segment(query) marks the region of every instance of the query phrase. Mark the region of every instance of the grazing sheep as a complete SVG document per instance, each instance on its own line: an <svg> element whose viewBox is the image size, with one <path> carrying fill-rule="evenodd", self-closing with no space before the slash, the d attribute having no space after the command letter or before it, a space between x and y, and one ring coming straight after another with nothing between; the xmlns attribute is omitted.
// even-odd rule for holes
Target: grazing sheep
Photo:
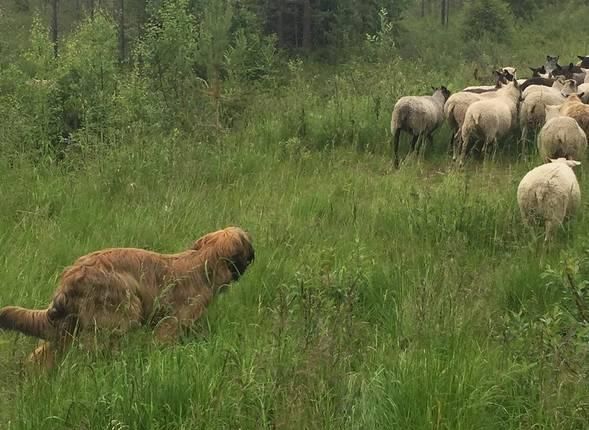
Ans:
<svg viewBox="0 0 589 430"><path fill-rule="evenodd" d="M589 105L584 104L580 98L585 96L582 92L578 94L571 94L567 95L566 100L561 106L560 113L575 119L586 135L589 135Z"/></svg>
<svg viewBox="0 0 589 430"><path fill-rule="evenodd" d="M524 80L524 82L520 85L522 93L523 92L529 87L534 86L541 86L552 87L557 79L535 76L534 77Z"/></svg>
<svg viewBox="0 0 589 430"><path fill-rule="evenodd" d="M472 104L467 109L463 126L461 131L462 141L462 147L460 164L462 165L469 150L471 145L476 137L482 138L484 142L483 147L483 155L488 145L492 143L495 151L497 144L497 139L502 137L512 130L516 123L520 91L518 83L515 79L507 85L497 91L495 97L483 99Z"/></svg>
<svg viewBox="0 0 589 430"><path fill-rule="evenodd" d="M442 86L439 88L432 88L434 91L432 96L406 96L399 99L395 105L392 114L391 125L394 165L396 169L399 164L399 138L402 130L414 135L411 142L411 153L416 149L416 144L418 140L422 141L421 146L423 146L423 139L427 138L431 145L433 142L432 133L440 126L444 119L444 104L451 94L446 87ZM418 144L417 150L421 149Z"/></svg>
<svg viewBox="0 0 589 430"><path fill-rule="evenodd" d="M558 64L556 69L552 70L551 75L553 77L563 76L567 79L573 79L575 76L575 74L580 74L584 73L582 69L578 66L575 66L572 62L567 67L563 67ZM583 78L584 80L584 75Z"/></svg>
<svg viewBox="0 0 589 430"><path fill-rule="evenodd" d="M468 107L472 104L482 99L480 94L462 91L454 94L449 97L444 106L444 111L445 117L451 130L451 136L450 145L452 148L453 160L455 161L461 149L461 130Z"/></svg>
<svg viewBox="0 0 589 430"><path fill-rule="evenodd" d="M562 158L578 160L584 158L585 153L587 146L587 138L585 132L580 128L575 119L560 114L560 106L556 105L546 105L546 122L539 133L537 145L540 156L546 162L553 158Z"/></svg>
<svg viewBox="0 0 589 430"><path fill-rule="evenodd" d="M553 90L554 94L561 93L564 95L576 92L577 86L576 82L572 79L568 79L568 80L563 77L559 77L555 79L552 79L552 84L549 86L541 84L536 86L535 84L529 85L524 89L522 89L522 99L524 99L531 93L535 91L543 91L549 88ZM544 81L548 83L548 80Z"/></svg>
<svg viewBox="0 0 589 430"><path fill-rule="evenodd" d="M453 155L452 159L455 161L461 152L462 143L461 136L461 130L468 107L472 104L480 100L495 97L497 94L497 90L477 93L461 91L451 95L446 102L444 106L444 113L448 124L452 132L451 136L450 145ZM498 82L499 88L505 85Z"/></svg>
<svg viewBox="0 0 589 430"><path fill-rule="evenodd" d="M565 81L561 89L557 89L560 81L556 80L552 88L541 86L532 86L528 87L525 94L522 94L523 101L520 107L520 126L522 130L521 136L522 152L526 145L528 132L530 129L537 130L542 127L545 121L545 105L557 105L562 103L566 100L564 95L576 91L576 85L574 81L570 80Z"/></svg>
<svg viewBox="0 0 589 430"><path fill-rule="evenodd" d="M579 161L560 158L537 167L528 172L521 181L517 190L517 201L523 221L528 225L533 225L539 222L543 222L545 226L545 242L550 239L555 228L563 224L566 218L571 217L579 207L581 196L578 181L571 167L581 165Z"/></svg>

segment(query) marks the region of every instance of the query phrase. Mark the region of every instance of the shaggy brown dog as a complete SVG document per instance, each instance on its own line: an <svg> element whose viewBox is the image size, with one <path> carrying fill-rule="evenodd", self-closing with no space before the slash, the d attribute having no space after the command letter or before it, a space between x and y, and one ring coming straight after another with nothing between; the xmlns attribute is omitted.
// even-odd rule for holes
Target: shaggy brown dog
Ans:
<svg viewBox="0 0 589 430"><path fill-rule="evenodd" d="M81 257L62 273L59 286L46 310L32 310L11 306L0 309L0 329L13 330L45 340L30 358L35 361L43 361L48 367L53 364L55 352L63 350L77 336L84 333L92 334L99 330L123 334L133 327L151 324L156 326L155 333L157 339L164 342L174 341L184 328L188 328L201 316L215 295L242 275L254 258L254 251L250 235L237 227L230 227L208 234L197 240L192 248L181 253L167 255L136 248L115 248L98 251Z"/></svg>

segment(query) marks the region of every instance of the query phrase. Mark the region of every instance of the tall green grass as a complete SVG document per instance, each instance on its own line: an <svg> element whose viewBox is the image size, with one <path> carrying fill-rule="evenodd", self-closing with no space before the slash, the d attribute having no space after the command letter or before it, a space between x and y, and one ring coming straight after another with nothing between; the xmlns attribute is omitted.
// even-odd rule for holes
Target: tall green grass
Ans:
<svg viewBox="0 0 589 430"><path fill-rule="evenodd" d="M21 362L34 346L32 341L12 334L2 334L0 374L4 381L1 414L7 428L165 429L190 428L530 428L576 428L585 416L587 390L570 379L587 371L586 363L575 361L574 373L564 378L560 365L545 362L526 324L537 321L563 300L563 293L540 276L548 264L559 267L561 248L581 251L587 239L587 217L580 217L540 262L541 255L519 220L515 198L516 185L528 168L527 163L514 163L509 153L495 163L474 163L465 171L453 170L442 150L430 154L425 161L408 162L397 172L391 172L389 155L341 147L319 149L295 141L287 151L278 140L259 145L253 139L261 126L254 123L214 143L184 136L154 137L151 142L130 139L125 146L90 156L73 156L58 166L23 162L2 168L3 204L0 211L2 303L38 307L46 305L61 269L82 254L107 246L140 246L166 253L186 248L196 236L228 224L242 225L253 234L258 258L245 276L214 304L195 332L176 347L160 347L152 343L148 329L130 335L120 350L95 353L75 348L56 371L46 374L21 369ZM509 329L520 337L503 335Z"/></svg>

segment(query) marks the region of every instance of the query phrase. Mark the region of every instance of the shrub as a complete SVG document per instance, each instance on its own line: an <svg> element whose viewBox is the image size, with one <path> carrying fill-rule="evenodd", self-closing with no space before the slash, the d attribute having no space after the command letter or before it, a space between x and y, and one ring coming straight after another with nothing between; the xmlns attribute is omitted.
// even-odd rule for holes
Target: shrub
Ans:
<svg viewBox="0 0 589 430"><path fill-rule="evenodd" d="M480 40L487 37L492 41L502 42L506 42L510 40L513 26L510 8L503 0L476 0L466 7L464 14L464 19L462 33L464 40Z"/></svg>

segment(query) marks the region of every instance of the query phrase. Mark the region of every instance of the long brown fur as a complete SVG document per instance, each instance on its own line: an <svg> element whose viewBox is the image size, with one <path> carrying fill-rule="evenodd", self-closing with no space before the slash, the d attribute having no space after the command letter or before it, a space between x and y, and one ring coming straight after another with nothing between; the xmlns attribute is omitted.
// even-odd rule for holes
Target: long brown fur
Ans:
<svg viewBox="0 0 589 430"><path fill-rule="evenodd" d="M229 227L209 234L198 239L190 249L176 254L163 254L135 248L114 248L97 251L81 257L62 273L59 285L48 308L44 310L31 310L11 306L0 309L0 329L17 331L45 340L32 354L31 360L51 365L54 360L54 353L65 348L77 335L103 330L123 334L140 325L155 325L155 335L161 342L175 341L183 329L188 328L202 315L214 296L230 283L238 279L254 259L255 255L250 235L238 227Z"/></svg>

